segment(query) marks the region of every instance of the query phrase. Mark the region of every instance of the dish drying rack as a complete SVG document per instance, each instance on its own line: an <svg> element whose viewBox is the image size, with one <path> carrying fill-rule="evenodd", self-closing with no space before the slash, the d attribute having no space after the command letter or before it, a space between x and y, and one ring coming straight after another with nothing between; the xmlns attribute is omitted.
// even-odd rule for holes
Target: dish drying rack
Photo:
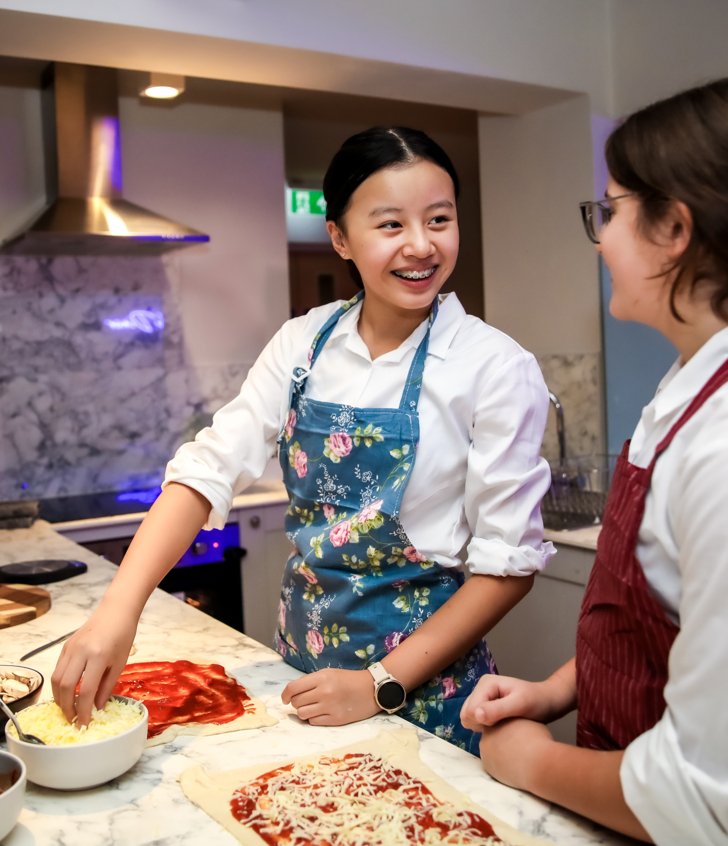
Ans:
<svg viewBox="0 0 728 846"><path fill-rule="evenodd" d="M543 499L541 508L544 525L548 528L558 530L579 528L600 523L603 515L607 496L606 492L584 489L580 476L567 473L555 475L552 471L552 482L551 487Z"/></svg>

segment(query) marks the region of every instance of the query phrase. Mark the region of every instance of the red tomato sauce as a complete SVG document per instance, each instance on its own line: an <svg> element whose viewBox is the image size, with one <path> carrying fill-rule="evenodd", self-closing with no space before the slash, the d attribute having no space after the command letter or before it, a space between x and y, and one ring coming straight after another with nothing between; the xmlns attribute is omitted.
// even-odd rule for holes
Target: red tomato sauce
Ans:
<svg viewBox="0 0 728 846"><path fill-rule="evenodd" d="M184 660L171 662L143 662L127 664L113 688L113 693L143 701L149 712L148 738L154 737L170 726L190 723L225 724L254 709L254 705L244 687L226 673L220 664L201 665Z"/></svg>

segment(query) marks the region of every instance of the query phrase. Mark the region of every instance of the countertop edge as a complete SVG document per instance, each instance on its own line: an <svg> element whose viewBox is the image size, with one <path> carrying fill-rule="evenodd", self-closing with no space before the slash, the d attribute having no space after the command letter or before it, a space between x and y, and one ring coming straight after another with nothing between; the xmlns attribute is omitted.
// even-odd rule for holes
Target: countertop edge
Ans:
<svg viewBox="0 0 728 846"><path fill-rule="evenodd" d="M544 533L545 540L550 541L558 546L561 545L571 546L594 551L597 549L597 545L598 539L602 526L600 524L577 529L565 530L552 530L546 529Z"/></svg>
<svg viewBox="0 0 728 846"><path fill-rule="evenodd" d="M283 504L288 502L288 497L285 487L282 482L259 482L233 499L230 511L232 513L238 510L270 505ZM131 513L51 523L53 529L61 533L91 529L110 527L119 527L141 523L147 512L140 511Z"/></svg>
<svg viewBox="0 0 728 846"><path fill-rule="evenodd" d="M288 496L283 482L273 481L256 483L233 499L230 511L232 513L239 510L288 503ZM146 510L125 514L52 523L53 528L60 533L102 528L118 528L129 525L138 525L144 518ZM569 530L545 530L544 539L558 545L564 545L596 551L601 524L582 528Z"/></svg>

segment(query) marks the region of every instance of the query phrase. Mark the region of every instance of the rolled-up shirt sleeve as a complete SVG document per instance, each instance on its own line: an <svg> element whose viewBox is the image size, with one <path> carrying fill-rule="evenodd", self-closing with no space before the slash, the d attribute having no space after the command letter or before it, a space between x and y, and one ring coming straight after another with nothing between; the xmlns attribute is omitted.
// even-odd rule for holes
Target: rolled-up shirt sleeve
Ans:
<svg viewBox="0 0 728 846"><path fill-rule="evenodd" d="M250 370L237 396L214 415L211 425L200 431L193 441L183 444L167 465L163 486L173 482L181 483L201 493L212 505L205 528L220 528L224 526L234 496L261 477L269 460L276 453L276 440L282 424L291 374L291 361L297 338L302 334L305 319L296 319L285 324L268 343Z"/></svg>
<svg viewBox="0 0 728 846"><path fill-rule="evenodd" d="M465 510L472 537L467 549L467 566L472 573L506 576L525 576L541 570L556 551L550 542L544 542L540 503L550 484L550 469L540 452L548 411L548 393L539 367L531 353L518 349L497 370L485 369L479 387L466 475Z"/></svg>

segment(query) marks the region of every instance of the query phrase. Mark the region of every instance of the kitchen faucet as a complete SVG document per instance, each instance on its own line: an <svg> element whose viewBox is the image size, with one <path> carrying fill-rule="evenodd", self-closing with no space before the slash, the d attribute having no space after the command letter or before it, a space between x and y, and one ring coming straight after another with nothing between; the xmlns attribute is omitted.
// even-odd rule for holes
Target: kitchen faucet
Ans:
<svg viewBox="0 0 728 846"><path fill-rule="evenodd" d="M565 463L566 455L565 431L563 407L557 395L549 390L548 394L550 402L554 406L556 417L556 424L559 453L559 467L563 468Z"/></svg>
<svg viewBox="0 0 728 846"><path fill-rule="evenodd" d="M562 403L557 395L549 390L549 400L555 411L559 453L559 464L555 467L555 462L551 462L551 487L542 500L542 514L546 528L561 530L593 525L601 520L606 500L607 485L598 485L600 466L595 456L576 458L567 463L564 415Z"/></svg>

